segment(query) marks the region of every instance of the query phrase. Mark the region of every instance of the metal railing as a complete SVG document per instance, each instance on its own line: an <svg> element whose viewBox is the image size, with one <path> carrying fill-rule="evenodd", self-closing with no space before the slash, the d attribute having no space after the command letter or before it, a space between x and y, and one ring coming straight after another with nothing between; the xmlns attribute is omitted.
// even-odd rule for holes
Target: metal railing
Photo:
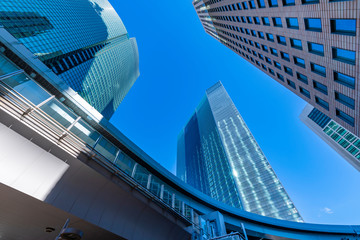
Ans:
<svg viewBox="0 0 360 240"><path fill-rule="evenodd" d="M193 216L187 217L184 211L180 212L175 210L175 206L168 204L161 198L150 191L148 185L144 186L120 168L112 161L108 159L95 149L97 142L92 147L87 143L70 131L71 127L66 128L59 123L41 109L26 98L6 84L0 80L0 108L26 125L31 129L35 131L64 150L71 155L76 158L82 153L98 163L114 175L118 177L129 185L143 194L147 198L156 203L157 205L166 210L176 217L186 222L194 227L195 229L200 230L200 226L192 221ZM176 194L177 193L172 193L174 199ZM79 118L76 119L76 123L79 119Z"/></svg>
<svg viewBox="0 0 360 240"><path fill-rule="evenodd" d="M233 233L231 233L226 235L213 238L209 239L212 240L246 240L246 238L244 236L237 232Z"/></svg>

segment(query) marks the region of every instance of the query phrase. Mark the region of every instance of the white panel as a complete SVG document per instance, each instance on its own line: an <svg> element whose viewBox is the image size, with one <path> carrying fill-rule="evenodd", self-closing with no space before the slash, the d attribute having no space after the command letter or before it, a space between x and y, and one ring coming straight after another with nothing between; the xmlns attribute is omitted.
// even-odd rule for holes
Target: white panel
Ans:
<svg viewBox="0 0 360 240"><path fill-rule="evenodd" d="M0 182L5 184L40 200L45 200L47 196L51 191L59 180L70 166L39 147L2 124L0 124Z"/></svg>

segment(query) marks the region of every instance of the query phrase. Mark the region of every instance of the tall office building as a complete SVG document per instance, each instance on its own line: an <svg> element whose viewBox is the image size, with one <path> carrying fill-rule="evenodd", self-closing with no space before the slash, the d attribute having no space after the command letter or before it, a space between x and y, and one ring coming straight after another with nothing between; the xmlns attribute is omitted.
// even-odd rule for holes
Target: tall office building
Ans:
<svg viewBox="0 0 360 240"><path fill-rule="evenodd" d="M139 64L137 44L134 38L129 38L128 34L123 23L111 5L107 0L54 0L50 1L36 0L1 0L0 5L0 24L23 44L65 82L69 86L77 92L106 118L110 118L134 83L139 75Z"/></svg>
<svg viewBox="0 0 360 240"><path fill-rule="evenodd" d="M194 0L193 4L206 32L287 88L352 132L360 137L360 104L356 104L359 98L359 66L357 54L359 50L359 22L360 10L358 6L358 1L352 0L249 0L245 1L235 0Z"/></svg>
<svg viewBox="0 0 360 240"><path fill-rule="evenodd" d="M300 118L308 127L331 147L338 153L355 168L360 172L360 138L356 136L350 132L345 128L338 123L327 116L317 109L310 105L307 105L301 113Z"/></svg>
<svg viewBox="0 0 360 240"><path fill-rule="evenodd" d="M293 221L302 221L301 217L251 133L226 91L222 84L218 82L206 91L206 94L190 119L178 137L177 174L182 180L215 199L230 205L247 211L266 216Z"/></svg>

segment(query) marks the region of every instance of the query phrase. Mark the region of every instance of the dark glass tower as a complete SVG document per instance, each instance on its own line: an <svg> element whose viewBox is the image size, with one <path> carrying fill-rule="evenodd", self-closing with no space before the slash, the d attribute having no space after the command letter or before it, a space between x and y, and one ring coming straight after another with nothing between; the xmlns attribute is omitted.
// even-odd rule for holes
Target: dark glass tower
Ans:
<svg viewBox="0 0 360 240"><path fill-rule="evenodd" d="M110 118L134 83L139 75L139 63L137 45L135 39L129 37L124 25L115 11L107 0L53 0L49 1L37 0L1 0L0 5L0 24L23 44L42 61L67 84L77 92L106 118Z"/></svg>
<svg viewBox="0 0 360 240"><path fill-rule="evenodd" d="M303 221L301 217L251 133L226 91L222 84L218 82L206 91L205 95L195 112L178 137L177 175L183 180L213 198L235 207L258 214L275 218L294 221Z"/></svg>

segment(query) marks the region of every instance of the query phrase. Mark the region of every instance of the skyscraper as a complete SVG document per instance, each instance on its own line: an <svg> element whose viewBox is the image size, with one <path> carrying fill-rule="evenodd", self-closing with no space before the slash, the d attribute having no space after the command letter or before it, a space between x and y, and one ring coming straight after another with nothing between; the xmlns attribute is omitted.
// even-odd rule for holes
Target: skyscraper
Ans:
<svg viewBox="0 0 360 240"><path fill-rule="evenodd" d="M307 105L302 112L300 116L301 121L302 121L315 133L337 152L347 161L354 167L360 172L360 138L356 136L350 132L345 128L327 116L317 109L310 105Z"/></svg>
<svg viewBox="0 0 360 240"><path fill-rule="evenodd" d="M359 12L358 1L348 0L252 0L245 1L224 0L194 0L193 4L206 32L284 86L352 132L360 137L360 105L356 103L359 98L359 86L357 82L359 78L359 66L357 54L359 53Z"/></svg>
<svg viewBox="0 0 360 240"><path fill-rule="evenodd" d="M34 0L2 0L0 4L0 24L23 44L37 57L42 61L67 84L77 92L106 118L110 118L134 83L139 75L138 49L135 39L129 37L124 25L115 11L107 0L54 0L50 1Z"/></svg>
<svg viewBox="0 0 360 240"><path fill-rule="evenodd" d="M206 91L206 94L190 119L178 137L177 174L181 179L201 191L217 200L238 208L261 215L293 221L302 221L301 217L251 133L226 91L222 84L218 82Z"/></svg>

